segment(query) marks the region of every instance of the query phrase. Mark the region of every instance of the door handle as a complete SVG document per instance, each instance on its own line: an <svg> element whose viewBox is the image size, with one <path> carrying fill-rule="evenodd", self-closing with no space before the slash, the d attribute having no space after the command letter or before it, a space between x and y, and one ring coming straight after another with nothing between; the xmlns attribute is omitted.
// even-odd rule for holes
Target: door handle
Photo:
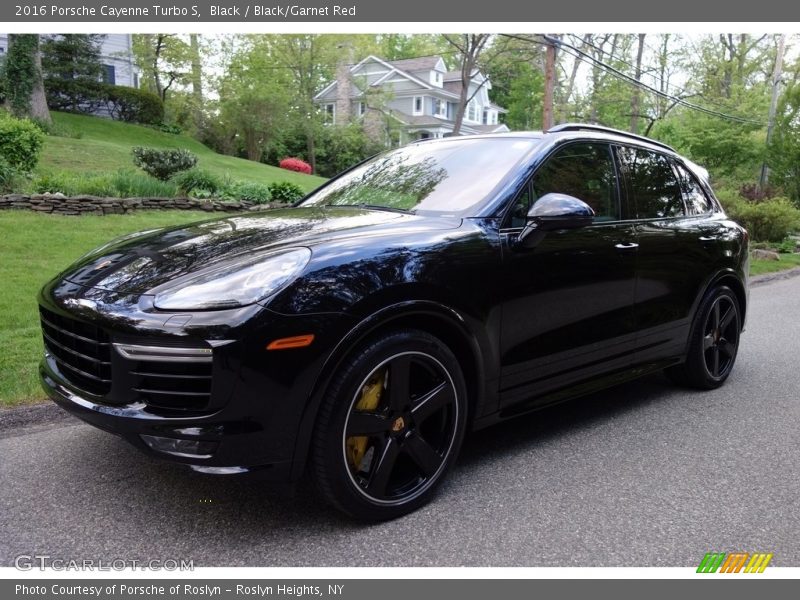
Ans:
<svg viewBox="0 0 800 600"><path fill-rule="evenodd" d="M615 244L615 248L620 251L634 251L638 249L639 245L638 243L628 242L626 243L619 243Z"/></svg>
<svg viewBox="0 0 800 600"><path fill-rule="evenodd" d="M700 242L705 244L712 243L716 241L715 237L704 236L700 236L698 239Z"/></svg>

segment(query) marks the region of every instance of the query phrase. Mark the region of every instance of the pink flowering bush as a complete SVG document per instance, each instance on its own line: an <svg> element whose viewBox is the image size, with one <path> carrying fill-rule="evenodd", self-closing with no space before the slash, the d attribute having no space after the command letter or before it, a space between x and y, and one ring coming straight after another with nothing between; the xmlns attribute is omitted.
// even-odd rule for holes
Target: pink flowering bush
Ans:
<svg viewBox="0 0 800 600"><path fill-rule="evenodd" d="M307 174L311 174L312 170L310 165L304 161L298 158L291 157L282 159L279 163L280 168Z"/></svg>

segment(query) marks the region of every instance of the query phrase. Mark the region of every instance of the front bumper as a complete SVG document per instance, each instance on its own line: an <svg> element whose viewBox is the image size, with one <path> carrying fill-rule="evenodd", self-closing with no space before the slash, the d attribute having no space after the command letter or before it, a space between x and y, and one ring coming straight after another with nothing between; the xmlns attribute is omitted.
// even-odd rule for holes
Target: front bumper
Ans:
<svg viewBox="0 0 800 600"><path fill-rule="evenodd" d="M40 366L40 377L43 388L51 399L62 408L90 425L121 437L146 454L159 458L186 464L206 473L237 473L252 472L271 480L286 481L290 479L292 459L273 460L268 456L259 453L257 449L268 446L267 432L263 426L255 420L227 421L219 415L210 415L181 418L156 416L148 412L143 404L118 405L114 406L98 403L80 395L65 384L56 370L52 357L46 355ZM214 451L209 455L192 456L172 454L154 450L143 441L142 435L214 443Z"/></svg>
<svg viewBox="0 0 800 600"><path fill-rule="evenodd" d="M308 440L300 438L310 414L310 398L323 366L352 323L340 313L289 316L258 306L236 311L210 311L183 315L176 326L174 315L156 310L145 300L55 283L45 287L39 297L43 318L68 319L97 328L103 345L110 349L103 377L111 380L104 389L87 388L85 380L76 382L75 367L83 368L82 361L72 365L64 358L88 351L82 345L70 346L49 324L45 329L46 354L40 365L40 378L45 391L62 408L95 427L119 435L148 455L188 465L197 470L212 473L257 472L263 478L286 482L298 477ZM126 344L167 348L213 348L213 360L208 364L212 381L206 404L184 410L160 406L138 388L143 387L138 373L144 363L124 350ZM267 351L269 340L313 332L315 342L307 348ZM178 449L153 444L153 440L180 440ZM164 377L178 379L177 394L183 388L171 366ZM64 334L73 338L89 335L82 330ZM66 302L64 298L91 299L88 303ZM184 451L198 441L203 451ZM67 287L70 294L59 293Z"/></svg>

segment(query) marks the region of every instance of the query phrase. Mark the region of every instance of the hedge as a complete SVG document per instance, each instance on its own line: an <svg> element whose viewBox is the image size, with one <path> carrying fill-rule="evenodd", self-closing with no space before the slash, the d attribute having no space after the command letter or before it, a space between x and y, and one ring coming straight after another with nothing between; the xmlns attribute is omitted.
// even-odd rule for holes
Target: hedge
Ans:
<svg viewBox="0 0 800 600"><path fill-rule="evenodd" d="M141 89L83 80L57 79L45 79L45 84L48 106L54 110L90 114L94 114L104 108L114 120L152 125L160 124L164 117L164 104L157 95Z"/></svg>

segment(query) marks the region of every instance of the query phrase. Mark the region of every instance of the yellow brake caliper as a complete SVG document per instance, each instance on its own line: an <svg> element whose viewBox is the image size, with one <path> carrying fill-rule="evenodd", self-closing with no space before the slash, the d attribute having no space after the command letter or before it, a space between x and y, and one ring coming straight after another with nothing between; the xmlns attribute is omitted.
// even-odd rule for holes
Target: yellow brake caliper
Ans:
<svg viewBox="0 0 800 600"><path fill-rule="evenodd" d="M354 410L365 411L374 411L378 408L384 387L385 370L376 374L367 381L362 388L360 397L354 407ZM352 436L347 438L346 443L346 454L349 462L356 472L360 471L361 463L367 451L368 436Z"/></svg>

